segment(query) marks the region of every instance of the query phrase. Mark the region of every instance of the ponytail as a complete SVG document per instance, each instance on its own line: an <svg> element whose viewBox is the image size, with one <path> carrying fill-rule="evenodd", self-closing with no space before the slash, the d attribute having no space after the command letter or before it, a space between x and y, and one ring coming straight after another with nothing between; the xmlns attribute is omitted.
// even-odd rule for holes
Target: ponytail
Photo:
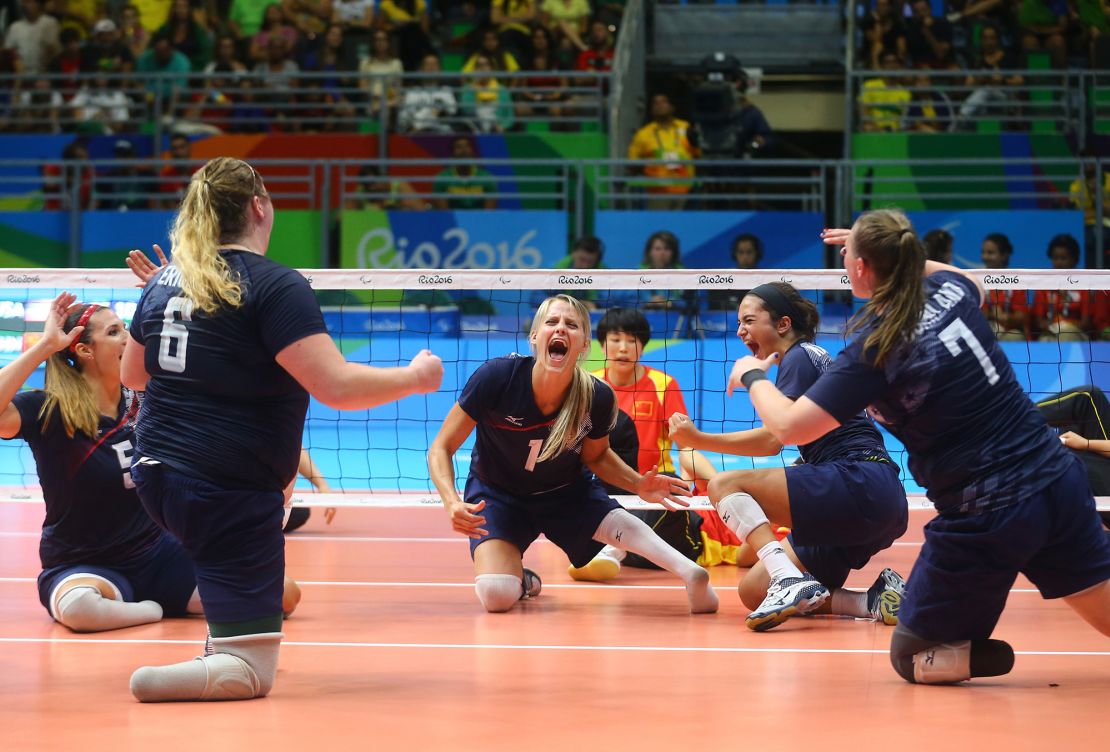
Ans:
<svg viewBox="0 0 1110 752"><path fill-rule="evenodd" d="M194 309L212 315L223 307L236 308L243 302L240 281L219 252L221 243L237 241L247 229L247 210L253 197L267 195L257 172L248 163L235 159L222 157L210 161L193 175L173 225L170 236L174 266L180 271L182 292L194 305Z"/></svg>
<svg viewBox="0 0 1110 752"><path fill-rule="evenodd" d="M925 297L923 281L925 249L906 216L898 210L877 210L860 215L853 230L854 253L868 264L874 276L875 288L871 298L864 307L850 322L848 332L857 331L873 321L877 323L864 342L864 351L874 350L874 364L881 367L898 347L911 341L924 309Z"/></svg>

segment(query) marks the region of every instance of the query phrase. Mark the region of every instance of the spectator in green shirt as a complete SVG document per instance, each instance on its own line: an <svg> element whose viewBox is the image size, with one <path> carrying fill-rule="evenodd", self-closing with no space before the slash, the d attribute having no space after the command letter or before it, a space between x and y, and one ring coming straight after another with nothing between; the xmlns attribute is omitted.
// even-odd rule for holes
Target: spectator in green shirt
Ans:
<svg viewBox="0 0 1110 752"><path fill-rule="evenodd" d="M171 111L173 101L187 85L191 66L187 57L175 49L169 34L158 33L152 39L149 47L140 55L136 64L136 70L140 77L150 74L177 74L168 76L158 75L146 78L146 89L150 94L162 96L167 111Z"/></svg>
<svg viewBox="0 0 1110 752"><path fill-rule="evenodd" d="M496 199L489 195L497 193L497 183L489 172L472 163L470 164L454 164L447 167L436 176L433 187L433 192L437 198L433 202L439 210L496 209ZM452 144L452 157L457 160L473 160L475 156L474 149L470 139L466 137L457 137Z"/></svg>
<svg viewBox="0 0 1110 752"><path fill-rule="evenodd" d="M280 0L232 0L228 15L229 25L239 39L248 39L257 34L261 27L266 8L274 4L280 4Z"/></svg>

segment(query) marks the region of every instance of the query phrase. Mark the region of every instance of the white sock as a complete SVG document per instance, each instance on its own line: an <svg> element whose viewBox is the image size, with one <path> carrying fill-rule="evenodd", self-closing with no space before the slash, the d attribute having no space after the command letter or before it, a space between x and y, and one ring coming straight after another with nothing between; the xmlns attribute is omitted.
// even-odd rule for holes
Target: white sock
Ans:
<svg viewBox="0 0 1110 752"><path fill-rule="evenodd" d="M133 673L130 684L133 695L142 702L240 700L264 697L269 693L274 683L282 633L261 633L222 638L209 638L212 653L189 661L165 666L143 667Z"/></svg>
<svg viewBox="0 0 1110 752"><path fill-rule="evenodd" d="M105 598L97 588L90 586L80 586L72 588L56 599L55 617L58 622L76 632L96 632L121 628L160 621L163 615L163 610L159 604L153 601L127 602Z"/></svg>
<svg viewBox="0 0 1110 752"><path fill-rule="evenodd" d="M867 592L847 590L843 588L837 588L832 591L831 598L831 612L835 614L863 618L868 618L872 616L867 604Z"/></svg>
<svg viewBox="0 0 1110 752"><path fill-rule="evenodd" d="M779 541L773 540L762 547L757 553L758 558L765 564L772 581L785 578L802 578L802 573L788 556Z"/></svg>
<svg viewBox="0 0 1110 752"><path fill-rule="evenodd" d="M685 582L692 613L712 613L717 611L719 603L717 595L710 585L708 572L687 558L660 538L647 524L623 509L615 509L604 518L594 534L594 540L635 553L681 578Z"/></svg>
<svg viewBox="0 0 1110 752"><path fill-rule="evenodd" d="M607 545L599 552L598 556L605 556L618 562L623 562L627 555L626 551L611 545Z"/></svg>

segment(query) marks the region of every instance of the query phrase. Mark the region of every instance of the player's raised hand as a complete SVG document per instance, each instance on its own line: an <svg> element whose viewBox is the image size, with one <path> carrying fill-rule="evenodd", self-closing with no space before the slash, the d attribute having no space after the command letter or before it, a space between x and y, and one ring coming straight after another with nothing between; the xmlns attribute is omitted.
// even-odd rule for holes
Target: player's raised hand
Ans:
<svg viewBox="0 0 1110 752"><path fill-rule="evenodd" d="M157 272L168 264L168 260L158 244L154 244L153 249L159 261L157 266L141 251L133 249L125 260L127 265L139 280L136 284L137 287L144 287Z"/></svg>
<svg viewBox="0 0 1110 752"><path fill-rule="evenodd" d="M444 370L442 360L427 349L423 349L413 358L408 367L412 370L416 385L416 393L423 394L434 392L438 390L442 381Z"/></svg>
<svg viewBox="0 0 1110 752"><path fill-rule="evenodd" d="M453 529L458 532L470 538L475 539L488 535L488 531L482 528L487 519L479 514L485 507L485 501L481 500L475 504L470 504L460 501L450 503L448 509Z"/></svg>
<svg viewBox="0 0 1110 752"><path fill-rule="evenodd" d="M76 296L68 292L61 292L51 304L45 320L42 334L38 345L44 349L39 352L47 352L51 354L66 349L80 337L85 328L84 326L76 326L67 334L63 329L68 310L76 300Z"/></svg>
<svg viewBox="0 0 1110 752"><path fill-rule="evenodd" d="M844 245L851 233L851 229L835 228L827 228L822 231L821 236L824 243L828 245Z"/></svg>
<svg viewBox="0 0 1110 752"><path fill-rule="evenodd" d="M689 506L689 502L680 497L690 497L691 493L685 482L680 479L669 476L660 475L654 470L650 470L642 476L635 490L638 495L645 501L659 504L669 511L676 511Z"/></svg>
<svg viewBox="0 0 1110 752"><path fill-rule="evenodd" d="M780 356L777 351L765 358L758 358L752 355L745 356L737 360L730 374L726 389L728 396L732 396L734 390L738 387L743 387L742 376L749 371L754 370L767 371L773 365L778 363Z"/></svg>

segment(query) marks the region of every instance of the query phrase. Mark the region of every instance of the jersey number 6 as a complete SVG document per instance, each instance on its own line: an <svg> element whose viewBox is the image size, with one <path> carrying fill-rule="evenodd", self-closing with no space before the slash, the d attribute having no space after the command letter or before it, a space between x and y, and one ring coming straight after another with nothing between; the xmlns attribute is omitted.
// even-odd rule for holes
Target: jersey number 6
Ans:
<svg viewBox="0 0 1110 752"><path fill-rule="evenodd" d="M190 321L194 303L185 297L173 297L168 300L165 308L159 348L158 361L160 367L167 372L180 373L184 372L186 365L186 352L188 337L188 330L183 322Z"/></svg>

